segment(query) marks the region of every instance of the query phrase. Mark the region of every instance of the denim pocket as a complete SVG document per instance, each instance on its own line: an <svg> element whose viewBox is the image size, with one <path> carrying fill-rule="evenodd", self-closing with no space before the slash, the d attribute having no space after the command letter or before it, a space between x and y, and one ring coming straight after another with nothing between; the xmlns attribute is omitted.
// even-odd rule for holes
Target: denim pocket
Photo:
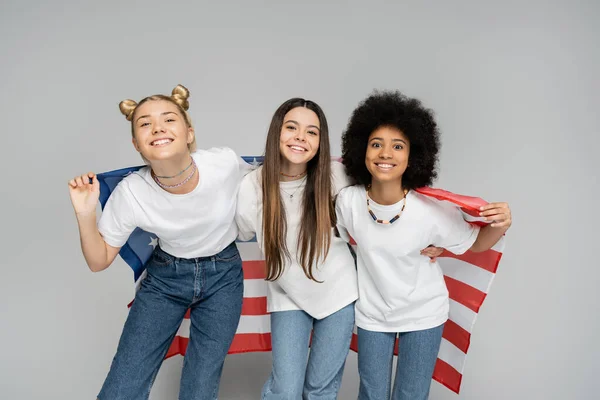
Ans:
<svg viewBox="0 0 600 400"><path fill-rule="evenodd" d="M160 252L154 251L149 261L148 266L164 267L169 265L172 263L172 259L163 255Z"/></svg>
<svg viewBox="0 0 600 400"><path fill-rule="evenodd" d="M215 256L215 259L220 262L230 262L238 260L240 257L239 251L235 245L232 246L230 245Z"/></svg>

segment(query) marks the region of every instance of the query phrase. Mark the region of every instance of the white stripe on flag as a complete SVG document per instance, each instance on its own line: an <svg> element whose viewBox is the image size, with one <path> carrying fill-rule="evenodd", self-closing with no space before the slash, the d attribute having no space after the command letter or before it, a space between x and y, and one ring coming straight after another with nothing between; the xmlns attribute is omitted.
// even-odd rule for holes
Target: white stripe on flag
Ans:
<svg viewBox="0 0 600 400"><path fill-rule="evenodd" d="M495 252L503 253L506 239L504 235L491 249L492 250L497 251Z"/></svg>
<svg viewBox="0 0 600 400"><path fill-rule="evenodd" d="M450 365L459 372L462 374L466 357L466 354L464 353L450 342L443 338L440 345L440 350L438 354L438 358L444 361Z"/></svg>
<svg viewBox="0 0 600 400"><path fill-rule="evenodd" d="M264 279L244 279L244 291L243 298L267 297L267 285Z"/></svg>
<svg viewBox="0 0 600 400"><path fill-rule="evenodd" d="M262 333L270 333L270 319L269 315L251 316L246 316L242 315L237 329L236 334L251 333L261 334ZM189 319L185 318L182 323L178 331L177 335L182 337L189 338L190 326L191 323Z"/></svg>
<svg viewBox="0 0 600 400"><path fill-rule="evenodd" d="M264 260L264 256L261 251L257 243L258 242L238 242L237 245L241 257L243 261L260 260Z"/></svg>
<svg viewBox="0 0 600 400"><path fill-rule="evenodd" d="M439 258L439 264L444 274L449 277L462 282L479 290L485 293L487 293L492 282L495 274L484 269L473 265L461 260L452 258Z"/></svg>
<svg viewBox="0 0 600 400"><path fill-rule="evenodd" d="M240 320L236 333L270 333L270 316L268 315L251 316L241 315Z"/></svg>
<svg viewBox="0 0 600 400"><path fill-rule="evenodd" d="M190 320L186 318L185 317L180 326L176 336L180 336L182 337L189 338L190 326Z"/></svg>
<svg viewBox="0 0 600 400"><path fill-rule="evenodd" d="M487 221L485 221L483 217L476 217L471 215L464 212L461 212L462 215L464 220L470 222L483 222L487 223Z"/></svg>
<svg viewBox="0 0 600 400"><path fill-rule="evenodd" d="M473 325L474 325L477 317L477 313L463 305L451 299L450 300L449 315L449 319L464 329L468 332L471 333Z"/></svg>

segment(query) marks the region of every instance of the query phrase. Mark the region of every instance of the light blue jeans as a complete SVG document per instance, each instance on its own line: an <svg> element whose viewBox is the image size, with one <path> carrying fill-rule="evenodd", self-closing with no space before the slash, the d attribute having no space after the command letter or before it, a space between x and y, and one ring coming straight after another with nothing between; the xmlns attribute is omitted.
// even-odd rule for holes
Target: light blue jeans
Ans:
<svg viewBox="0 0 600 400"><path fill-rule="evenodd" d="M345 362L349 349L354 323L354 303L351 303L333 314L320 320L316 320L302 310L271 312L272 353L273 361L272 372L262 389L262 399L276 400L323 400L336 399L341 382Z"/></svg>
<svg viewBox="0 0 600 400"><path fill-rule="evenodd" d="M399 333L399 352L395 380L391 400L428 400L431 381L442 337L443 324L437 327L425 330ZM359 400L390 400L390 392L394 349L397 333L381 332L375 332L358 328L358 364L360 379Z"/></svg>

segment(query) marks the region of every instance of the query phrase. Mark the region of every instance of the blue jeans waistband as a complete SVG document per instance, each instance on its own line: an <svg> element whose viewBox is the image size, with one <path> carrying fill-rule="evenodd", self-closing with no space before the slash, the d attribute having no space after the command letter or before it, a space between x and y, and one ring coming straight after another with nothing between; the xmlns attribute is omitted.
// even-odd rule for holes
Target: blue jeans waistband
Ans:
<svg viewBox="0 0 600 400"><path fill-rule="evenodd" d="M237 248L235 240L233 241L222 250L220 252L210 256L206 256L191 258L183 258L174 256L166 252L159 246L156 247L154 251L158 253L166 259L173 261L180 261L197 262L213 260L216 257L227 252L232 250L232 248Z"/></svg>

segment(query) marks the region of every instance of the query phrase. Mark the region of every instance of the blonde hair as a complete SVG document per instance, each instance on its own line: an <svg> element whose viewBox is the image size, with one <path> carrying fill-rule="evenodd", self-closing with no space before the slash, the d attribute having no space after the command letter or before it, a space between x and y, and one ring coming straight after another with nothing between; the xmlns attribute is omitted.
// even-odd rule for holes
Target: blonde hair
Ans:
<svg viewBox="0 0 600 400"><path fill-rule="evenodd" d="M188 128L193 128L190 116L187 111L189 108L189 104L188 100L190 93L188 89L179 83L172 91L171 96L168 96L160 94L153 95L142 99L139 103L129 99L124 100L119 103L119 109L126 119L131 122L131 126L132 136L134 136L134 123L133 123L135 112L139 106L148 101L167 101L178 107L182 114ZM194 152L196 149L196 141L195 136L192 142L187 145L190 152Z"/></svg>

